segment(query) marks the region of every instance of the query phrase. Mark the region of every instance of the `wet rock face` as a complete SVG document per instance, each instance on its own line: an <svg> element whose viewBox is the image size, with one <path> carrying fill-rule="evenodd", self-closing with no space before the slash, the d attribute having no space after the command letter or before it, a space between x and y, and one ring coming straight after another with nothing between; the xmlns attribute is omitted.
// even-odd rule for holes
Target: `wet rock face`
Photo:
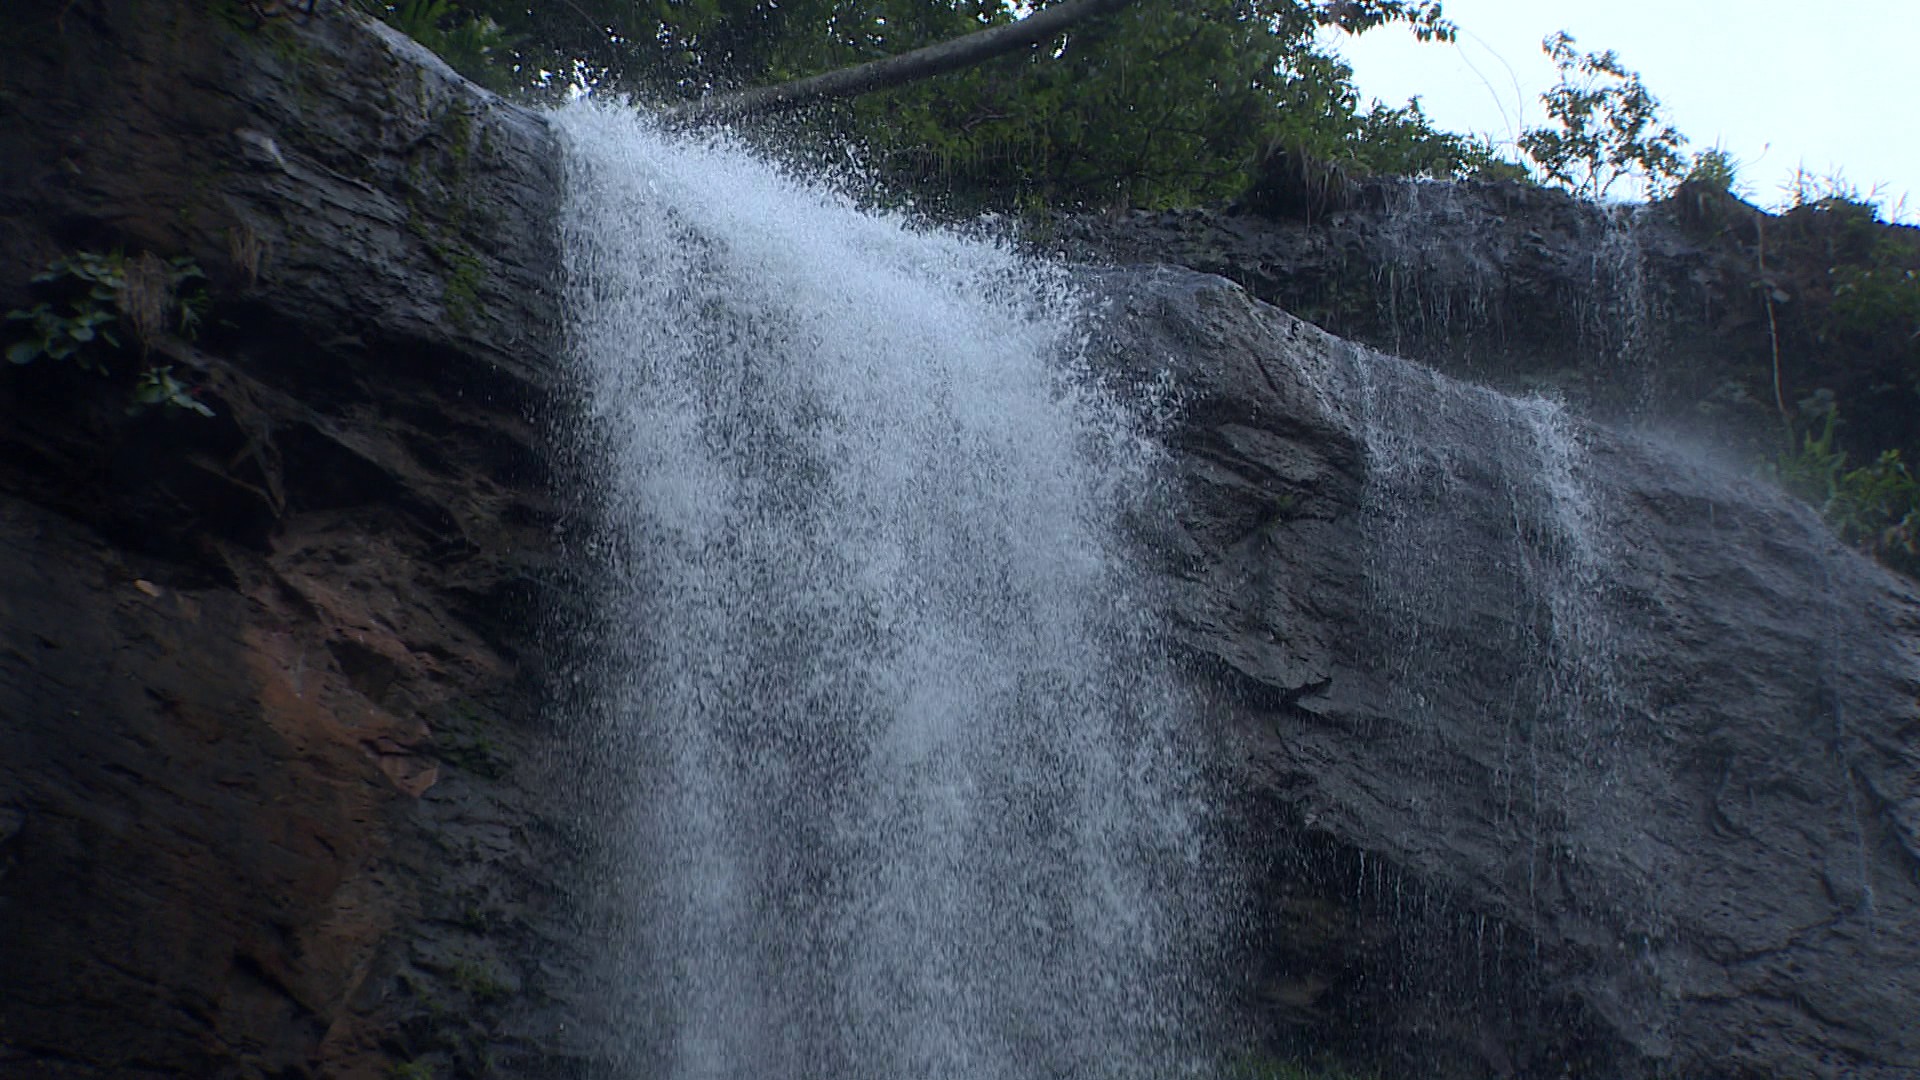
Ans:
<svg viewBox="0 0 1920 1080"><path fill-rule="evenodd" d="M1710 341L1729 307L1748 298L1725 295L1716 251L1684 231L1665 209L1607 207L1577 200L1562 192L1515 183L1428 183L1376 180L1355 185L1344 207L1310 219L1271 216L1242 208L1137 212L1121 218L1063 221L1061 241L1070 249L1097 258L1171 263L1231 278L1254 294L1341 336L1481 382L1554 389L1608 416L1686 409L1735 369L1727 356L1709 371L1691 372L1686 366L1727 341Z"/></svg>
<svg viewBox="0 0 1920 1080"><path fill-rule="evenodd" d="M563 966L571 944L548 941L558 901L541 865L563 841L531 810L541 654L533 633L552 577L552 466L537 425L554 404L556 152L543 121L467 85L414 45L334 4L260 20L250 5L33 0L10 7L0 58L0 311L31 305L30 276L79 250L189 258L206 274L207 304L196 333L169 326L124 347L87 354L106 374L45 357L0 377L0 844L0 1076L384 1076L396 1064L526 1071L556 1058L555 1024L530 1022L556 978L527 959ZM215 414L127 407L139 370L168 364Z"/></svg>
<svg viewBox="0 0 1920 1080"><path fill-rule="evenodd" d="M1242 765L1241 837L1254 869L1263 960L1248 978L1270 1038L1283 1045L1340 1046L1409 1075L1907 1077L1920 1065L1910 1003L1920 999L1920 704L1920 600L1910 586L1842 548L1805 509L1770 490L1653 446L1351 346L1208 277L1168 270L1107 275L1116 300L1107 338L1117 371L1147 384L1170 372L1182 413L1171 434L1182 504L1149 539L1163 553L1177 639Z"/></svg>
<svg viewBox="0 0 1920 1080"><path fill-rule="evenodd" d="M1823 389L1836 396L1847 422L1841 440L1860 463L1891 447L1914 448L1913 352L1907 344L1866 340L1835 303L1844 265L1920 259L1920 230L1874 223L1871 213L1805 207L1776 217L1720 193L1685 185L1670 199L1649 206L1605 206L1519 183L1430 183L1380 179L1356 183L1340 207L1308 219L1273 216L1238 207L1063 218L1048 226L1048 248L1099 261L1175 264L1231 278L1253 294L1341 336L1481 382L1512 390L1556 394L1587 416L1677 431L1749 459L1770 459L1780 446L1781 405L1798 418L1798 403Z"/></svg>

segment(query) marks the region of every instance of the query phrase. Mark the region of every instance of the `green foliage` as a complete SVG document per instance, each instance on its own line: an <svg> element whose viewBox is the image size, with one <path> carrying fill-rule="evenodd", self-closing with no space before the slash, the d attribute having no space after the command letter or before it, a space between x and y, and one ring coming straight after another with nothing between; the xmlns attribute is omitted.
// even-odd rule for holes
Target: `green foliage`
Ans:
<svg viewBox="0 0 1920 1080"><path fill-rule="evenodd" d="M512 987L500 978L494 970L483 964L472 961L463 960L454 964L449 976L455 987L469 994L477 1001L483 1003L496 1003L511 997L513 993Z"/></svg>
<svg viewBox="0 0 1920 1080"><path fill-rule="evenodd" d="M1846 214L1868 224L1903 221L1906 216L1905 196L1889 205L1885 199L1885 188L1880 185L1864 190L1839 172L1820 174L1803 168L1796 168L1783 188L1784 201L1789 210L1806 210Z"/></svg>
<svg viewBox="0 0 1920 1080"><path fill-rule="evenodd" d="M1814 348L1847 358L1855 378L1845 380L1849 403L1863 395L1884 396L1897 389L1907 395L1903 409L1910 412L1920 394L1920 236L1913 229L1887 225L1875 193L1864 193L1836 176L1816 180L1801 172L1789 190L1794 203L1781 230L1783 243L1798 245L1797 257L1816 268L1824 267L1824 281L1815 276L1801 282L1799 291L1815 299ZM1822 378L1822 384L1842 386L1830 373Z"/></svg>
<svg viewBox="0 0 1920 1080"><path fill-rule="evenodd" d="M1354 128L1341 134L1343 147L1370 174L1433 179L1526 179L1525 168L1499 157L1485 139L1442 131L1432 126L1417 97L1395 110L1377 102L1368 113L1356 115Z"/></svg>
<svg viewBox="0 0 1920 1080"><path fill-rule="evenodd" d="M380 18L440 56L450 66L473 81L503 94L521 86L517 52L523 38L511 33L489 14L476 14L449 0L402 0L392 4L377 0L357 0L361 8Z"/></svg>
<svg viewBox="0 0 1920 1080"><path fill-rule="evenodd" d="M93 347L102 342L116 349L122 345L114 330L119 321L118 301L125 284L125 258L117 253L107 255L84 252L57 260L31 281L56 295L55 300L39 302L32 308L7 312L5 321L28 324L26 333L9 347L6 354L12 364L23 365L44 357L55 360L73 359L85 369L105 373Z"/></svg>
<svg viewBox="0 0 1920 1080"><path fill-rule="evenodd" d="M1306 148L1323 160L1351 160L1366 128L1348 67L1313 47L1322 9L1293 0L1193 0L1180 4L1138 4L1083 28L1055 46L851 103L846 128L869 149L869 159L896 182L979 202L1095 207L1184 205L1228 197L1245 189L1262 148L1281 142ZM1445 148L1417 145L1434 134L1416 108L1373 114L1373 132L1401 135L1403 144L1377 162L1386 172L1425 149L1419 168L1444 169ZM1451 34L1434 4L1343 4L1343 24L1357 31L1393 20L1429 37Z"/></svg>
<svg viewBox="0 0 1920 1080"><path fill-rule="evenodd" d="M1053 44L919 84L821 109L814 117L838 143L852 142L889 181L958 205L1183 205L1238 194L1262 148L1282 139L1375 173L1461 176L1495 164L1483 145L1434 130L1416 105L1361 112L1348 67L1318 49L1315 34L1324 25L1355 33L1392 23L1424 39L1451 39L1437 0L1185 0L1177 3L1143 3L1080 26ZM743 85L765 85L902 52L1014 20L1019 12L1003 0L581 0L535 6L512 0L359 1L472 74L475 64L527 92L557 94L577 85L633 92L644 100L689 99ZM469 32L478 37L463 47L449 36Z"/></svg>
<svg viewBox="0 0 1920 1080"><path fill-rule="evenodd" d="M488 780L499 780L510 771L508 760L497 744L485 736L479 736L467 740L449 741L437 749L441 759L464 771Z"/></svg>
<svg viewBox="0 0 1920 1080"><path fill-rule="evenodd" d="M1687 168L1679 152L1686 139L1659 119L1657 99L1646 89L1638 74L1624 67L1612 49L1602 53L1576 53L1574 39L1563 30L1544 39L1543 48L1559 69L1559 82L1542 96L1548 115L1556 127L1531 129L1520 137L1519 146L1540 168L1546 180L1588 198L1602 198L1621 178L1636 177L1646 182L1653 194L1665 193Z"/></svg>
<svg viewBox="0 0 1920 1080"><path fill-rule="evenodd" d="M1731 153L1720 147L1713 147L1695 155L1682 180L1684 184L1695 185L1717 192L1735 194L1738 183L1738 163Z"/></svg>
<svg viewBox="0 0 1920 1080"><path fill-rule="evenodd" d="M1817 508L1843 541L1909 575L1920 575L1920 481L1916 481L1898 450L1886 450L1870 466L1848 469L1846 452L1834 443L1838 412L1828 404L1819 432L1805 430L1795 451L1781 455L1774 467L1774 476L1783 488Z"/></svg>
<svg viewBox="0 0 1920 1080"><path fill-rule="evenodd" d="M132 259L119 252L101 253L83 251L54 261L31 282L45 298L28 308L7 312L3 320L20 328L5 353L10 364L23 365L42 359L71 361L84 370L107 375L109 358L124 351L121 331L129 332L144 356L153 341L170 334L190 339L197 331L208 302L202 271L190 258L162 260L148 253ZM172 406L212 417L214 411L194 397L194 389L174 376L172 366L146 365L138 375L132 391L133 412L154 405Z"/></svg>
<svg viewBox="0 0 1920 1080"><path fill-rule="evenodd" d="M134 411L153 405L163 405L184 409L208 417L215 415L212 409L195 397L193 389L173 376L171 365L146 368L139 377L133 393Z"/></svg>
<svg viewBox="0 0 1920 1080"><path fill-rule="evenodd" d="M1833 299L1832 316L1842 331L1885 333L1889 331L1909 342L1920 340L1920 267L1912 265L1914 254L1910 245L1899 244L1890 238L1881 238L1866 261L1833 267L1830 272Z"/></svg>
<svg viewBox="0 0 1920 1080"><path fill-rule="evenodd" d="M435 1071L430 1063L410 1061L391 1065L388 1071L389 1080L435 1080Z"/></svg>
<svg viewBox="0 0 1920 1080"><path fill-rule="evenodd" d="M7 348L7 360L16 365L24 365L42 357L59 360L81 356L83 350L99 340L116 347L120 344L111 329L117 320L116 314L108 308L90 305L81 305L63 312L45 301L30 308L11 311L5 316L7 321L29 323L26 335ZM77 361L84 367L104 371L86 357Z"/></svg>

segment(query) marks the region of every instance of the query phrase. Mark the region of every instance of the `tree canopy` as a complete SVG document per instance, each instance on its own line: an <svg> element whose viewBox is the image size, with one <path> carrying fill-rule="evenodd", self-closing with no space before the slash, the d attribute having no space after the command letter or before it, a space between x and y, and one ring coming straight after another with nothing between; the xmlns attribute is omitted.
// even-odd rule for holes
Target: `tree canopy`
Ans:
<svg viewBox="0 0 1920 1080"><path fill-rule="evenodd" d="M818 122L864 147L868 161L897 184L971 205L1146 206L1188 204L1237 195L1262 152L1277 144L1371 172L1447 176L1466 174L1494 161L1483 143L1434 130L1416 104L1363 111L1348 68L1318 44L1316 31L1328 25L1356 33L1395 23L1425 39L1449 39L1453 32L1436 0L1139 0L1043 43L943 77L815 110ZM629 92L665 105L741 87L768 85L901 53L1018 19L1024 12L1005 0L409 0L364 3L496 85L534 92L579 83Z"/></svg>

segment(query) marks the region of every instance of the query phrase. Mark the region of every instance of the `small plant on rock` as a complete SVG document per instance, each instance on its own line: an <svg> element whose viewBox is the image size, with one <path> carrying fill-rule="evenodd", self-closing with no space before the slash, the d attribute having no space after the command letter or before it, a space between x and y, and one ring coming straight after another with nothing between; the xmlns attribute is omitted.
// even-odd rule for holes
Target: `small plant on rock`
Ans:
<svg viewBox="0 0 1920 1080"><path fill-rule="evenodd" d="M86 371L109 375L107 360L133 342L144 360L153 344L169 334L188 339L196 333L207 303L203 273L190 258L163 260L150 253L131 258L119 253L81 252L54 261L31 282L45 298L31 307L7 312L3 321L19 328L4 352L9 363L22 366L40 360L71 361ZM213 410L195 398L195 389L175 376L172 366L146 364L132 390L133 412L155 405L177 407L212 417Z"/></svg>
<svg viewBox="0 0 1920 1080"><path fill-rule="evenodd" d="M1799 447L1776 460L1772 474L1783 488L1815 507L1843 541L1899 571L1920 577L1920 485L1897 450L1886 450L1870 465L1849 469L1846 451L1834 446L1837 410L1826 402L1821 428L1802 432Z"/></svg>
<svg viewBox="0 0 1920 1080"><path fill-rule="evenodd" d="M184 409L209 417L215 415L211 408L193 396L193 389L173 376L171 365L147 368L140 376L133 393L134 411L147 406L162 405Z"/></svg>
<svg viewBox="0 0 1920 1080"><path fill-rule="evenodd" d="M490 966L470 960L462 960L455 963L449 974L455 987L471 995L475 1001L485 1004L496 1003L513 996L513 987Z"/></svg>
<svg viewBox="0 0 1920 1080"><path fill-rule="evenodd" d="M6 322L26 324L26 335L13 343L6 351L8 361L21 366L44 357L55 360L75 359L83 368L106 373L90 348L101 341L116 349L122 345L114 330L119 321L118 299L125 282L124 257L83 252L57 261L31 280L37 286L44 286L59 294L55 300L41 302L28 309L9 311Z"/></svg>
<svg viewBox="0 0 1920 1080"><path fill-rule="evenodd" d="M1684 183L1722 193L1738 195L1738 171L1739 163L1730 152L1720 147L1713 147L1695 155L1683 178Z"/></svg>

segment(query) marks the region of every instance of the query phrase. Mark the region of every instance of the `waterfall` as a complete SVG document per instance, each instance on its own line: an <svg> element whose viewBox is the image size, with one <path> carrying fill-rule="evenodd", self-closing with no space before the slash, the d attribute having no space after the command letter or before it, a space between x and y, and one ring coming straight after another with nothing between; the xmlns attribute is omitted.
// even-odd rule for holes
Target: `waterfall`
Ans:
<svg viewBox="0 0 1920 1080"><path fill-rule="evenodd" d="M1119 521L1154 490L1159 452L1136 420L1080 364L1086 306L1063 273L998 246L870 213L723 140L668 139L626 110L582 101L555 114L567 149L566 294L583 417L577 441L593 475L601 648L585 669L607 767L612 899L624 916L607 941L625 1074L646 1077L863 1079L1177 1076L1188 1022L1206 991L1192 953L1205 942L1209 900L1196 781L1204 757L1166 666Z"/></svg>

